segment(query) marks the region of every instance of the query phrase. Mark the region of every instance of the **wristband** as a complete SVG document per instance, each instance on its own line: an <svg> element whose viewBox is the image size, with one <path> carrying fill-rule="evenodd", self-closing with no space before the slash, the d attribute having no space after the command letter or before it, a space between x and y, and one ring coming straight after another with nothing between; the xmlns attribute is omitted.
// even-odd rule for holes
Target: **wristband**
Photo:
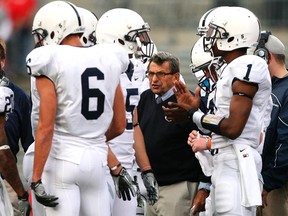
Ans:
<svg viewBox="0 0 288 216"><path fill-rule="evenodd" d="M134 124L133 123L133 127L137 127L139 124L139 122L138 122Z"/></svg>
<svg viewBox="0 0 288 216"><path fill-rule="evenodd" d="M29 196L28 192L26 190L25 192L22 196L18 196L18 200L23 200L27 201Z"/></svg>
<svg viewBox="0 0 288 216"><path fill-rule="evenodd" d="M121 165L120 161L117 165L109 169L112 171L114 171L121 166Z"/></svg>
<svg viewBox="0 0 288 216"><path fill-rule="evenodd" d="M209 137L207 137L206 140L206 149L209 150L211 149L212 141L213 140Z"/></svg>

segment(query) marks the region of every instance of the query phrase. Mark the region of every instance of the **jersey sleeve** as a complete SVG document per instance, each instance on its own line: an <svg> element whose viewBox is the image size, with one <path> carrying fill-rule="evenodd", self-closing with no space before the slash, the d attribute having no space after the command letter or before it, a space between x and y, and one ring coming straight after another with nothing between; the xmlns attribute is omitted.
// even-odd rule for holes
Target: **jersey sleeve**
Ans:
<svg viewBox="0 0 288 216"><path fill-rule="evenodd" d="M58 65L54 63L54 58L57 51L55 51L57 45L51 45L47 46L43 46L33 50L27 55L26 59L27 71L29 75L36 77L41 76L45 76L52 80L55 80L57 74L54 72L58 71L54 68Z"/></svg>
<svg viewBox="0 0 288 216"><path fill-rule="evenodd" d="M7 113L13 112L12 111L14 107L14 94L12 90L10 88L1 86L0 89L0 114Z"/></svg>
<svg viewBox="0 0 288 216"><path fill-rule="evenodd" d="M267 76L267 72L269 75L268 67L267 63L262 59L259 57L252 55L244 55L234 60L229 67L233 77L239 80L247 82L254 83L258 84L263 82L263 81Z"/></svg>

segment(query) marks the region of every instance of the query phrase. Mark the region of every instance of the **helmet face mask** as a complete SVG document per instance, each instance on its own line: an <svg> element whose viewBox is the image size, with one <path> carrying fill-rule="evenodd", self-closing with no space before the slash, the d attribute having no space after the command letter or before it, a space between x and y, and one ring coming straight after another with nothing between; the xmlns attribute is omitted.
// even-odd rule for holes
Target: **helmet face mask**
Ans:
<svg viewBox="0 0 288 216"><path fill-rule="evenodd" d="M206 52L210 52L213 46L217 40L218 39L219 39L223 40L228 38L229 34L225 29L219 26L213 25L215 24L210 23L209 25L209 29L207 31L206 35L203 40L204 44L204 51Z"/></svg>
<svg viewBox="0 0 288 216"><path fill-rule="evenodd" d="M214 57L213 53L211 52L205 52L204 49L203 44L203 40L205 40L205 36L202 36L194 45L190 53L191 64L190 65L192 73L195 75L198 80L198 85L199 85L201 89L208 93L212 92L215 88L216 87L215 83L217 82L218 78L218 72L224 63L222 57Z"/></svg>
<svg viewBox="0 0 288 216"><path fill-rule="evenodd" d="M39 29L34 29L32 32L32 34L34 38L35 44L35 48L39 47L44 45L43 41L48 35L48 33L46 29L38 28Z"/></svg>

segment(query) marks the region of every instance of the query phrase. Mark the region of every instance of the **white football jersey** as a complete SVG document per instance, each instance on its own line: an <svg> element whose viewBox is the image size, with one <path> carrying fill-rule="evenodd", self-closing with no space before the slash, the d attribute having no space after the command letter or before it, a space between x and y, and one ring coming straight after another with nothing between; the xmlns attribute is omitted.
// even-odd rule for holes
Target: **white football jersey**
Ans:
<svg viewBox="0 0 288 216"><path fill-rule="evenodd" d="M13 91L9 88L8 87L0 86L0 113L9 113L13 111L14 105L14 95Z"/></svg>
<svg viewBox="0 0 288 216"><path fill-rule="evenodd" d="M91 47L76 47L64 45L51 45L38 48L29 53L26 60L27 64L28 73L34 77L41 76L47 76L54 84L57 95L57 111L55 119L53 142L52 148L50 154L54 157L78 163L81 158L81 152L85 146L92 146L100 144L107 149L105 134L111 122L113 115L113 105L116 88L119 83L121 73L125 72L129 63L128 55L123 49L115 45L99 45ZM38 117L39 97L34 83L31 89L33 105L32 122L34 130L37 124ZM32 83L34 82L32 77Z"/></svg>
<svg viewBox="0 0 288 216"><path fill-rule="evenodd" d="M31 75L30 82L30 89L32 104L33 104L31 112L31 119L32 133L35 140L36 130L38 125L39 115L39 110L40 100L36 86L36 78L32 76Z"/></svg>
<svg viewBox="0 0 288 216"><path fill-rule="evenodd" d="M132 64L129 69L126 73L121 74L120 79L121 86L124 97L125 102L126 114L126 128L124 132L119 136L108 142L113 152L124 167L128 168L132 168L135 156L134 155L134 147L133 149L134 139L133 134L134 130L132 121L133 119L133 113L135 106L137 106L140 99L141 89L141 85L145 77L146 70L143 63L139 60L134 58L129 60L131 60Z"/></svg>
<svg viewBox="0 0 288 216"><path fill-rule="evenodd" d="M213 133L213 148L220 148L236 143L249 145L254 148L257 148L259 144L260 133L263 127L265 114L267 107L271 101L270 102L271 86L271 80L267 64L265 61L257 56L251 55L245 55L235 59L224 68L218 79L215 100L215 105L217 109L215 115L228 118L229 114L230 102L233 95L232 88L232 84L235 78L236 79L247 82L258 84L258 90L253 99L252 109L244 129L241 134L237 139L233 140L227 138Z"/></svg>

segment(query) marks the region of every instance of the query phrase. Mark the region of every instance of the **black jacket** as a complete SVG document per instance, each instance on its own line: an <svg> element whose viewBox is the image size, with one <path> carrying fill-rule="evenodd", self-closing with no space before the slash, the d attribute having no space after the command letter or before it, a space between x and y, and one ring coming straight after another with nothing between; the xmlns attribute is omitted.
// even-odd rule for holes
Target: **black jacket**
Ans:
<svg viewBox="0 0 288 216"><path fill-rule="evenodd" d="M273 107L271 115L271 120L270 124L267 129L266 134L262 155L263 163L262 174L264 181L264 190L270 191L274 189L281 188L284 184L288 182L288 76L280 79L275 77L272 78L272 93Z"/></svg>

